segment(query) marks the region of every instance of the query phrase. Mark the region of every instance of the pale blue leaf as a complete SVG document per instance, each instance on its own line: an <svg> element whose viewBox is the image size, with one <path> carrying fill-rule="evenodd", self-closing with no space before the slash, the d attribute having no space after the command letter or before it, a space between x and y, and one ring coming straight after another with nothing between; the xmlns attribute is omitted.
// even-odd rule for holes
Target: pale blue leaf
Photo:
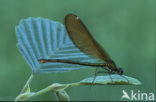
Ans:
<svg viewBox="0 0 156 102"><path fill-rule="evenodd" d="M16 26L16 33L18 41L18 42L17 46L20 52L26 61L32 69L34 73L56 72L64 72L78 69L83 68L87 68L89 67L79 65L75 65L62 63L47 63L39 64L38 59L62 59L75 61L82 62L87 62L94 63L99 61L87 55L82 52L77 48L75 46L70 39L63 24L61 24L58 22L43 18L34 18L30 17L30 18L21 20L18 26Z"/></svg>

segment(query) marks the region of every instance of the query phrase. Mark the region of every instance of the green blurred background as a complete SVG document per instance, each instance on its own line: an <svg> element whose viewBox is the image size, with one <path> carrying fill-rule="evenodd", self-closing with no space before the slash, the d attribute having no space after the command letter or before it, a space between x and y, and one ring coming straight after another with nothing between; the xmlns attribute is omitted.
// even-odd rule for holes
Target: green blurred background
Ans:
<svg viewBox="0 0 156 102"><path fill-rule="evenodd" d="M113 101L118 100L120 102L123 88L126 92L130 93L130 89L131 90L149 93L155 91L155 11L155 0L0 0L0 100L13 100L17 96L27 80L31 73L31 69L25 61L19 52L16 46L17 40L15 33L15 25L19 25L18 24L21 18L36 17L43 17L58 21L62 23L64 22L64 16L69 13L73 13L79 16L88 28L96 40L105 48L117 65L123 67L125 74L132 77L136 78L142 82L142 86L105 86L107 85L99 86L93 86L90 90L89 86L71 87L67 89L67 93L69 94L72 101L81 100L79 101L86 100L105 100ZM63 83L76 82L81 80L87 77L93 76L94 72L94 69L82 69L64 73L57 73L45 74L39 75L35 77L31 84L32 91L36 91L41 89L53 83ZM32 100L57 100L54 93L50 92L38 97L33 98Z"/></svg>

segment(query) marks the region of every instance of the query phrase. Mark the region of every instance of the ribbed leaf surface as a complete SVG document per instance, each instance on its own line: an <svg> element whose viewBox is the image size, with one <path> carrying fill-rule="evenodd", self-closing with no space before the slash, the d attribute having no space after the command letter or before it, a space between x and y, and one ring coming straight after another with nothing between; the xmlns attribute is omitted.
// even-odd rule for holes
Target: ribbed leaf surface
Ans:
<svg viewBox="0 0 156 102"><path fill-rule="evenodd" d="M16 33L18 41L18 42L17 46L20 52L26 61L35 73L54 72L64 72L81 68L88 68L85 66L68 64L64 63L47 63L39 64L38 59L62 59L76 61L83 62L87 62L94 63L99 61L87 55L82 52L77 48L75 46L69 38L65 28L64 25L54 21L48 20L50 19L40 18L33 18L29 17L31 18L21 20L18 26L16 26Z"/></svg>

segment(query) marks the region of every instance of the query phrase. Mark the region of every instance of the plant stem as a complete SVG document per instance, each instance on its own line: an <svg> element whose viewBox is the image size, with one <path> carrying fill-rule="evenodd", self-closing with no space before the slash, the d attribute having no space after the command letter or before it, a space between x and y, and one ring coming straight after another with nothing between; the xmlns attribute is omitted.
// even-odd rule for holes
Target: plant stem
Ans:
<svg viewBox="0 0 156 102"><path fill-rule="evenodd" d="M20 94L24 93L26 89L31 82L34 76L33 73L32 73L27 81L25 85L21 91Z"/></svg>

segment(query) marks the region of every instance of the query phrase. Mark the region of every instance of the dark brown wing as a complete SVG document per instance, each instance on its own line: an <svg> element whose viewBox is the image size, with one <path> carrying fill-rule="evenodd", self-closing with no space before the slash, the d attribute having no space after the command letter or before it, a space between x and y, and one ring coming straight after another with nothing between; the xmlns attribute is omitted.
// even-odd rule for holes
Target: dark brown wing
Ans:
<svg viewBox="0 0 156 102"><path fill-rule="evenodd" d="M65 25L70 38L71 38L71 39L76 46L77 47L83 52L89 55L105 61L108 62L112 59L110 57L106 52L93 38L85 26L80 19L76 16L72 14L68 14L65 18Z"/></svg>

